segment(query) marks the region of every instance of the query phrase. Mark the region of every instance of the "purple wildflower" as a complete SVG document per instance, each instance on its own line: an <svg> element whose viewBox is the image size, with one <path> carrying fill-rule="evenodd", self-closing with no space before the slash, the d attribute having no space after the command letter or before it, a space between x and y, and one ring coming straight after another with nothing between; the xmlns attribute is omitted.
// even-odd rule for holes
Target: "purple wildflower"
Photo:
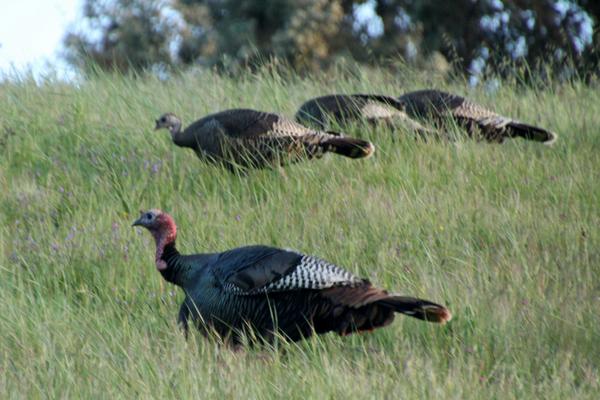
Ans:
<svg viewBox="0 0 600 400"><path fill-rule="evenodd" d="M77 228L74 226L72 227L71 227L70 231L65 240L67 241L71 241L75 236L75 232L77 232Z"/></svg>

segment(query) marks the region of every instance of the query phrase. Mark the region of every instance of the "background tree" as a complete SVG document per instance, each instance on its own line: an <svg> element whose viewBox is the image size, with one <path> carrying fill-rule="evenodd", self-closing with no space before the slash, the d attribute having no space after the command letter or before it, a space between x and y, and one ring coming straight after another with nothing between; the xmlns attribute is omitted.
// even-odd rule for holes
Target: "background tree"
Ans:
<svg viewBox="0 0 600 400"><path fill-rule="evenodd" d="M589 70L597 73L599 36L592 28L599 24L600 2L589 0L459 0L444 2L433 0L277 0L174 0L168 2L133 0L85 1L85 14L94 36L70 33L66 40L71 62L79 66L91 61L107 69L147 68L159 64L222 66L254 65L272 57L283 59L298 70L314 70L327 67L336 57L348 55L360 62L376 63L384 58L401 57L409 62L422 63L437 55L440 59L450 61L459 72L479 76L488 71L504 73L525 64L535 69L538 65L551 66L561 77Z"/></svg>
<svg viewBox="0 0 600 400"><path fill-rule="evenodd" d="M84 0L83 11L86 23L78 29L69 31L64 40L66 51L65 57L67 61L85 71L89 66L94 65L106 70L117 70L123 72L131 69L138 70L158 65L170 63L169 47L175 30L162 13L165 3L158 0L120 0L116 1L104 0Z"/></svg>
<svg viewBox="0 0 600 400"><path fill-rule="evenodd" d="M394 36L402 33L402 29L417 38L421 53L426 54L437 51L456 64L461 71L477 74L485 67L500 73L508 60L518 64L526 63L532 66L550 62L557 66L563 66L567 60L576 60L592 47L591 37L587 31L593 25L588 15L581 7L574 3L554 0L456 0L452 2L441 2L434 0L422 0L417 2L409 0L377 0L377 9L384 22L384 35Z"/></svg>
<svg viewBox="0 0 600 400"><path fill-rule="evenodd" d="M582 57L583 61L583 69L596 75L600 75L600 1L594 0L579 0L578 2L592 20L593 33L592 34L592 43L589 50L583 53Z"/></svg>
<svg viewBox="0 0 600 400"><path fill-rule="evenodd" d="M180 11L186 23L181 32L182 41L178 50L179 59L185 63L213 64L226 62L249 63L274 56L287 60L294 66L313 68L325 63L334 53L334 37L343 31L345 12L341 1L332 0L252 0L241 2L234 0L182 0L174 3L175 8Z"/></svg>

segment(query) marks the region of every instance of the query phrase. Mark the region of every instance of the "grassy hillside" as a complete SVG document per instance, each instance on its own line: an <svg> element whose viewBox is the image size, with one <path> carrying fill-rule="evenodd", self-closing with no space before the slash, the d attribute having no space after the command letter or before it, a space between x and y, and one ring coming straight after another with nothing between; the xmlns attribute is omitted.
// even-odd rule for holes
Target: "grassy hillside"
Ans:
<svg viewBox="0 0 600 400"><path fill-rule="evenodd" d="M459 83L449 85L410 71L396 75L370 70L328 75L315 81L260 73L237 81L209 73L187 74L166 82L150 77L135 78L100 76L78 86L26 80L0 84L0 394L0 398L135 398L457 398L597 398L600 378L600 90L575 83L525 88L506 81L494 94ZM392 290L427 298L447 305L456 317L443 328L401 316L391 326L371 334L346 337L328 335L274 350L258 349L235 353L197 336L186 342L174 323L183 293L163 281L154 266L151 236L130 226L141 208L160 207L172 213L179 224L178 248L185 253L222 250L247 244L270 244L319 255ZM429 86L445 88L471 97L506 114L553 129L561 136L553 148L517 139L500 146L466 141L455 143L420 143L385 130L353 129L352 134L370 138L378 145L375 156L367 160L350 160L334 156L289 167L284 177L277 171L259 171L243 178L198 161L192 151L175 148L165 131L153 132L154 119L166 111L176 112L187 122L214 111L241 106L290 114L307 98L330 92L380 92L392 94Z"/></svg>

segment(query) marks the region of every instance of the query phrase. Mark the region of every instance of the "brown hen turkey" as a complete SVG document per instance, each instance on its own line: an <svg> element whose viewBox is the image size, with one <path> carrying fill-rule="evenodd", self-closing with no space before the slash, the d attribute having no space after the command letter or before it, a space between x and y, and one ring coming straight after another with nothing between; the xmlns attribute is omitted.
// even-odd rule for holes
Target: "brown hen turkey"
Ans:
<svg viewBox="0 0 600 400"><path fill-rule="evenodd" d="M281 115L248 109L232 109L206 116L182 130L182 121L172 113L163 114L156 122L155 129L166 128L170 133L175 145L193 149L200 158L212 162L221 163L230 168L241 167L263 168L284 165L306 159L319 158L329 152L352 158L361 158L370 156L374 151L374 147L370 142L344 136L340 134L309 129Z"/></svg>
<svg viewBox="0 0 600 400"><path fill-rule="evenodd" d="M557 135L549 130L512 119L501 115L485 107L458 95L436 90L421 90L404 94L398 98L408 116L439 128L450 129L453 124L465 129L468 136L477 137L492 142L500 143L509 138L521 137L528 140L537 141L549 145L555 142Z"/></svg>

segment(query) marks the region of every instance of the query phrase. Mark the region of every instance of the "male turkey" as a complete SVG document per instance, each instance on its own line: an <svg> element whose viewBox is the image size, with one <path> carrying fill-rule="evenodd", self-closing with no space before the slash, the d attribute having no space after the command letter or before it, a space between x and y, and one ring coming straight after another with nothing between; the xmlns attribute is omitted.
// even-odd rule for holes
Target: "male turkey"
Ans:
<svg viewBox="0 0 600 400"><path fill-rule="evenodd" d="M358 94L346 95L339 94L323 96L311 99L302 104L295 116L296 120L304 125L317 127L325 130L331 122L343 125L354 122L363 121L372 124L385 123L397 129L402 128L413 131L424 137L434 135L436 132L423 126L409 117L403 110L403 104L393 97L373 94Z"/></svg>
<svg viewBox="0 0 600 400"><path fill-rule="evenodd" d="M367 141L346 137L336 133L311 130L278 114L257 111L249 109L231 109L207 116L193 123L184 130L180 119L171 113L163 114L156 122L155 130L164 128L170 131L174 143L179 146L193 149L200 158L225 164L228 168L239 167L253 167L260 168L280 165L306 158L320 157L328 151L351 158L369 157L374 152L374 146Z"/></svg>
<svg viewBox="0 0 600 400"><path fill-rule="evenodd" d="M548 145L552 144L557 138L556 134L545 129L524 123L498 114L482 106L460 96L436 90L422 90L407 93L399 97L398 101L402 104L404 110L409 117L421 120L443 128L448 128L453 122L465 129L470 136L479 135L486 140L492 142L503 142L506 138L521 137L525 139L542 142Z"/></svg>
<svg viewBox="0 0 600 400"><path fill-rule="evenodd" d="M371 285L369 281L358 278L341 268L318 258L293 251L264 246L241 247L220 253L181 255L175 247L177 228L172 216L160 210L153 209L143 213L132 225L148 228L156 243L155 265L165 280L183 288L187 296L180 309L178 321L187 333L190 321L204 333L211 331L238 345L244 336L271 342L277 332L292 341L331 331L344 335L359 331L368 331L391 323L396 312L431 322L443 323L451 319L451 312L444 307L426 300L392 294Z"/></svg>

